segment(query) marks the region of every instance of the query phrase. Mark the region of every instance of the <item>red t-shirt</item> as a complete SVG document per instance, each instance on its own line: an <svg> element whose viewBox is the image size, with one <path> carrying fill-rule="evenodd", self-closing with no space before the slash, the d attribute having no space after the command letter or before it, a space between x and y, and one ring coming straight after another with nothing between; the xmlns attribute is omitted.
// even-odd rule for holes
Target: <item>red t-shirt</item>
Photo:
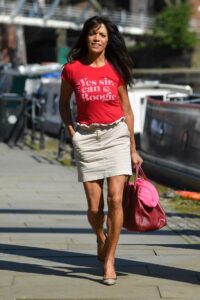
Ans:
<svg viewBox="0 0 200 300"><path fill-rule="evenodd" d="M118 87L124 85L124 81L118 73L111 64L107 62L104 66L100 67L94 67L86 65L77 60L71 63L67 63L64 67L61 76L62 80L67 80L72 86L74 90L76 96L77 108L77 123L89 125L94 123L101 124L110 124L123 117L124 115L120 102L118 91Z"/></svg>

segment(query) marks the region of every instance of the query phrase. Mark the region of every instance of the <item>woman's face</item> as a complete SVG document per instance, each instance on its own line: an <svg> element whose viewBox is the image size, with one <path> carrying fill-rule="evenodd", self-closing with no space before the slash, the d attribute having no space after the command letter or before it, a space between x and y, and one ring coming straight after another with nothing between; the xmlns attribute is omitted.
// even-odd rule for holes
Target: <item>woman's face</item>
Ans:
<svg viewBox="0 0 200 300"><path fill-rule="evenodd" d="M95 27L90 30L87 37L87 41L88 51L94 53L100 53L104 52L106 47L108 43L108 32L106 26L103 24L101 24L97 27Z"/></svg>

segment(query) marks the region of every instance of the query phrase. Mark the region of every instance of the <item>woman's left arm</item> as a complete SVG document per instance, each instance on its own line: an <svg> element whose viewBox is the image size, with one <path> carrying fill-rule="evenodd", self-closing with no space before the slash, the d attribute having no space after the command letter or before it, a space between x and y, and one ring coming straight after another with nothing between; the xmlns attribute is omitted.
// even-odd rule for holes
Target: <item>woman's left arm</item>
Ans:
<svg viewBox="0 0 200 300"><path fill-rule="evenodd" d="M134 135L134 116L131 107L130 103L126 86L120 86L118 89L119 94L120 98L121 105L124 113L125 119L125 121L128 127L130 134L130 149L132 162L134 168L137 164L141 165L143 161L143 160L139 154L137 153L136 148L135 140Z"/></svg>

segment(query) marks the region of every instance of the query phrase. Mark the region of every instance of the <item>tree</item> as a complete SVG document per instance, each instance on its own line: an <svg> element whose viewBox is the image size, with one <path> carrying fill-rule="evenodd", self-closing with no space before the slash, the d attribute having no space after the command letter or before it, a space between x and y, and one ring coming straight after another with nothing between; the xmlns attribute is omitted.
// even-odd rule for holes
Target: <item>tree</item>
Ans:
<svg viewBox="0 0 200 300"><path fill-rule="evenodd" d="M183 2L180 0L173 0L175 1L171 0L164 0L165 4L168 6L177 5L179 5Z"/></svg>
<svg viewBox="0 0 200 300"><path fill-rule="evenodd" d="M153 29L153 34L155 41L156 46L167 46L172 49L192 49L196 45L197 37L195 33L189 30L189 22L191 18L192 14L192 8L188 3L183 3L179 0L174 1L170 0L165 0L167 7L156 17Z"/></svg>

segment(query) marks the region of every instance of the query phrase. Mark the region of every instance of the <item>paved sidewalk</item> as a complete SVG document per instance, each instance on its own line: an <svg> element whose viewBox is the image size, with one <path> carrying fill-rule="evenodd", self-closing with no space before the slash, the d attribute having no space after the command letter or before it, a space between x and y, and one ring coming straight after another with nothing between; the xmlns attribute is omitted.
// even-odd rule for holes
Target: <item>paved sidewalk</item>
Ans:
<svg viewBox="0 0 200 300"><path fill-rule="evenodd" d="M159 231L146 234L137 234L122 232L117 253L116 266L118 281L116 286L108 287L101 284L102 269L96 258L96 244L95 237L87 222L86 209L86 202L82 186L77 182L76 169L63 167L56 163L50 163L44 159L39 158L35 153L28 150L10 149L4 144L0 144L0 300L29 299L57 300L72 299L137 299L144 300L168 299L195 300L200 299L200 273L200 240L199 231L200 220L194 216L173 213L169 213L168 226Z"/></svg>

